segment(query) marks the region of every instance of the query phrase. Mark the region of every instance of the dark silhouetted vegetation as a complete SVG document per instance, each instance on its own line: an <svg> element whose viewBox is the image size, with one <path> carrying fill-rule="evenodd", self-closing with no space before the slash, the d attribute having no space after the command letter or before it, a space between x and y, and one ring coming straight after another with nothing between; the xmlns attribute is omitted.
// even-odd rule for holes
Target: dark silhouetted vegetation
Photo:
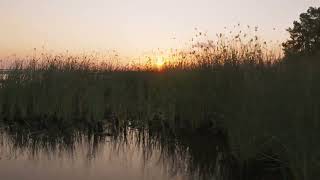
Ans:
<svg viewBox="0 0 320 180"><path fill-rule="evenodd" d="M302 13L300 16L300 21L294 21L293 26L294 27L287 30L290 34L290 38L287 42L283 43L284 50L286 55L312 54L319 53L320 49L320 8L310 7L307 11L306 13Z"/></svg>

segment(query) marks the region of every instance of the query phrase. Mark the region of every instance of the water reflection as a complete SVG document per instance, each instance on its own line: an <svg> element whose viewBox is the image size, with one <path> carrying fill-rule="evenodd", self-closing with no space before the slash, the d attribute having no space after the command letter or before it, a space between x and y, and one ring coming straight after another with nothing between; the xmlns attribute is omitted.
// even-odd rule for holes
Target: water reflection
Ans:
<svg viewBox="0 0 320 180"><path fill-rule="evenodd" d="M178 174L171 176L166 173L166 167L159 163L161 152L155 149L152 153L148 153L147 159L136 140L136 132L132 130L128 133L126 140L105 135L77 133L72 135L60 136L53 136L45 134L29 135L6 132L2 131L1 135L0 170L1 179L130 179L181 179L184 175Z"/></svg>
<svg viewBox="0 0 320 180"><path fill-rule="evenodd" d="M224 148L224 140L215 134L211 135L207 133L192 135L187 133L183 136L165 135L153 130L140 130L128 127L124 129L110 133L110 128L98 133L91 131L72 131L72 133L51 133L47 131L39 131L33 132L22 130L24 128L3 127L0 136L1 147L0 155L1 159L0 164L1 177L5 177L5 179L19 179L20 175L23 174L24 179L32 178L35 174L41 179L51 176L62 179L87 179L89 175L91 179L109 178L114 179L205 179L213 177L218 155Z"/></svg>
<svg viewBox="0 0 320 180"><path fill-rule="evenodd" d="M166 133L162 130L152 129L139 129L130 127L120 128L108 126L102 130L96 131L88 130L58 131L61 133L53 133L50 131L31 131L26 128L9 126L3 126L0 132L0 177L4 179L75 179L79 180L84 179L152 179L157 180L208 179L225 180L248 179L261 179L261 174L265 173L264 169L265 161L258 160L246 161L244 167L229 149L226 133L206 129L202 129L192 132L175 130L175 133ZM271 164L273 169L279 168L281 164L267 161ZM279 172L284 169L279 170L269 172Z"/></svg>

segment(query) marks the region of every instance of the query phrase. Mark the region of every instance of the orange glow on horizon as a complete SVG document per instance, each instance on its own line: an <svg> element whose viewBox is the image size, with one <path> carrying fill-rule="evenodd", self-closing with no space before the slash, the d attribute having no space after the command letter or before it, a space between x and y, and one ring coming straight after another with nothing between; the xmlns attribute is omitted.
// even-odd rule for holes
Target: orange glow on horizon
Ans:
<svg viewBox="0 0 320 180"><path fill-rule="evenodd" d="M164 58L162 56L158 56L156 60L156 66L160 69L161 69L165 62Z"/></svg>

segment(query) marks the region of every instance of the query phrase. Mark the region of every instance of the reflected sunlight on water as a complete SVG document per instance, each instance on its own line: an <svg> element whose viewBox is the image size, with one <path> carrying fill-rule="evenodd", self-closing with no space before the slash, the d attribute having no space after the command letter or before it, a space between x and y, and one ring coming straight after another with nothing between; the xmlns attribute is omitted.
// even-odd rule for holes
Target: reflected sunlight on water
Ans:
<svg viewBox="0 0 320 180"><path fill-rule="evenodd" d="M0 143L0 172L1 178L8 180L19 179L28 179L32 180L49 179L66 179L70 180L101 179L115 179L122 180L129 179L133 180L148 179L160 180L167 179L182 179L182 175L179 174L172 176L165 172L168 170L159 161L161 154L160 150L154 149L146 161L144 152L138 144L134 143L134 134L131 134L130 140L126 142L113 142L111 138L105 137L87 136L83 135L76 138L75 142L70 142L70 144L62 143L52 143L30 138L26 143L22 143L27 139L18 139L13 135L2 133ZM27 136L22 138L28 138Z"/></svg>

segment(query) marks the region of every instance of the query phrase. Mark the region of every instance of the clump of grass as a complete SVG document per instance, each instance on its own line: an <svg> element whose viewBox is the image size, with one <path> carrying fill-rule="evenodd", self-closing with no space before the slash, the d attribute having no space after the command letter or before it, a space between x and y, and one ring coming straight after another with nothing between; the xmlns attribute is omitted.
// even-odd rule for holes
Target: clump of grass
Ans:
<svg viewBox="0 0 320 180"><path fill-rule="evenodd" d="M1 82L0 95L0 117L6 124L23 126L34 130L55 128L61 130L72 131L77 126L100 131L104 125L110 123L117 124L116 128L133 127L140 129L149 129L176 136L196 132L204 128L212 132L219 133L221 127L227 129L231 143L235 148L233 152L242 162L249 158L259 150L259 145L272 139L281 143L290 163L282 166L289 166L294 172L297 179L311 179L318 176L320 148L317 141L320 137L319 129L320 75L318 56L283 59L281 53L276 53L266 48L266 44L257 37L247 40L241 40L242 34L229 38L219 34L219 40L215 42L209 41L196 43L188 50L175 52L169 55L170 61L165 62L161 69L154 67L153 63L154 59L150 58L149 65L122 66L111 62L96 63L92 57L84 56L80 57L70 56L43 56L39 59L14 64Z"/></svg>

